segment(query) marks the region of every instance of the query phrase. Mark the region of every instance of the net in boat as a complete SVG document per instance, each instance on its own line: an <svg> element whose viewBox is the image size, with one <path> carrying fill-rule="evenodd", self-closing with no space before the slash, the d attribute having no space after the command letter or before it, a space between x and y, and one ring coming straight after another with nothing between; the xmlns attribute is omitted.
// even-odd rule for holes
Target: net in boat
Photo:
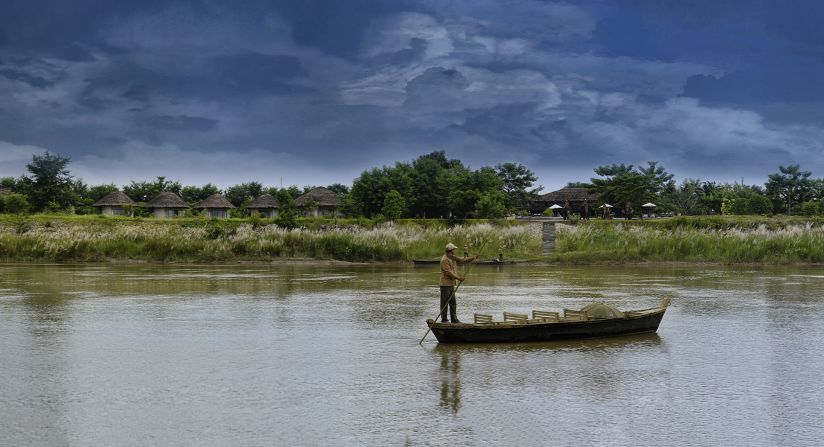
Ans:
<svg viewBox="0 0 824 447"><path fill-rule="evenodd" d="M621 318L625 318L625 314L621 311L613 306L603 303L594 303L580 309L585 312L589 318L602 319Z"/></svg>

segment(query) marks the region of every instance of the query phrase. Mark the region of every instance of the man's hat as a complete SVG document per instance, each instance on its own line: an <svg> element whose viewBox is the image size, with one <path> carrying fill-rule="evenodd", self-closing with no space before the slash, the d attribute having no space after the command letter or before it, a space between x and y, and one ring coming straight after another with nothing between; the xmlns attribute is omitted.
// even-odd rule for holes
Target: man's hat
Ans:
<svg viewBox="0 0 824 447"><path fill-rule="evenodd" d="M458 247L456 246L450 242L446 246L446 251L450 251L455 249Z"/></svg>

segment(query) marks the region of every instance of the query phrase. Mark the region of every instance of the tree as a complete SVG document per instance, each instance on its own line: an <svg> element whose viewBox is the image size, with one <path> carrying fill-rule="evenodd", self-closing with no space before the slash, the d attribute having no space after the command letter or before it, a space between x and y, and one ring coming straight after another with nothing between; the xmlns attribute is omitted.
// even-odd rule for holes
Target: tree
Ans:
<svg viewBox="0 0 824 447"><path fill-rule="evenodd" d="M29 208L29 203L25 195L18 193L12 193L0 197L0 211L13 214L23 214L27 212Z"/></svg>
<svg viewBox="0 0 824 447"><path fill-rule="evenodd" d="M533 172L522 165L508 162L509 163L498 164L495 168L498 176L502 182L502 188L505 195L505 205L508 210L512 211L520 209L525 209L529 196L527 189L531 187L537 178ZM540 188L532 193L537 193Z"/></svg>
<svg viewBox="0 0 824 447"><path fill-rule="evenodd" d="M383 216L390 220L400 219L406 210L406 206L405 199L397 190L393 189L385 195L382 211Z"/></svg>
<svg viewBox="0 0 824 447"><path fill-rule="evenodd" d="M787 166L779 166L779 173L769 174L766 186L766 193L773 201L777 209L785 209L788 215L792 213L793 205L797 205L808 199L812 190L813 182L808 178L812 175L810 171L802 171L799 164Z"/></svg>
<svg viewBox="0 0 824 447"><path fill-rule="evenodd" d="M506 196L503 192L497 191L492 191L481 194L477 202L477 216L481 218L500 218L505 216L507 211L505 205Z"/></svg>
<svg viewBox="0 0 824 447"><path fill-rule="evenodd" d="M225 192L225 196L227 200L237 207L241 207L245 202L253 200L261 195L263 189L262 185L258 182L253 181L253 182L244 183L227 188Z"/></svg>
<svg viewBox="0 0 824 447"><path fill-rule="evenodd" d="M328 189L334 192L339 196L343 196L349 193L350 189L348 186L338 183L334 183L336 184L328 185L327 188Z"/></svg>
<svg viewBox="0 0 824 447"><path fill-rule="evenodd" d="M294 199L287 189L282 189L277 192L276 199L278 207L278 213L277 224L282 227L289 228L295 228L297 225Z"/></svg>
<svg viewBox="0 0 824 447"><path fill-rule="evenodd" d="M211 183L208 183L202 186L186 186L182 188L180 194L181 198L191 205L193 205L213 195L221 192L219 188Z"/></svg>
<svg viewBox="0 0 824 447"><path fill-rule="evenodd" d="M173 192L179 195L182 189L180 182L167 180L165 176L158 176L153 182L143 181L139 182L133 181L128 185L123 188L124 193L137 202L148 202L154 198L162 192Z"/></svg>
<svg viewBox="0 0 824 447"><path fill-rule="evenodd" d="M672 180L673 175L666 172L663 167L657 166L657 162L650 161L647 168L640 168L636 169L633 165L617 164L595 167L595 173L604 178L591 178L592 185L591 189L601 194L602 200L621 205L625 216L630 217L635 210L640 210L642 204L646 201L655 199Z"/></svg>
<svg viewBox="0 0 824 447"><path fill-rule="evenodd" d="M806 201L801 204L801 213L806 216L816 216L821 214L821 207L818 201Z"/></svg>
<svg viewBox="0 0 824 447"><path fill-rule="evenodd" d="M117 186L113 184L106 184L89 186L80 180L74 180L72 188L76 198L76 208L79 214L91 214L95 212L93 204L108 194L118 190Z"/></svg>
<svg viewBox="0 0 824 447"><path fill-rule="evenodd" d="M459 160L448 160L444 151L435 151L425 155L421 156L412 162L412 191L411 198L413 199L409 205L411 214L421 217L444 217L449 213L448 194L451 189L448 183L436 181L445 170L458 166L463 167Z"/></svg>
<svg viewBox="0 0 824 447"><path fill-rule="evenodd" d="M695 179L686 179L682 181L681 185L665 192L662 196L662 206L683 215L691 215L700 214L703 210L701 202L701 180Z"/></svg>
<svg viewBox="0 0 824 447"><path fill-rule="evenodd" d="M48 151L41 155L33 155L31 163L26 166L32 177L25 177L27 195L34 211L42 211L46 209L62 209L68 207L74 200L75 196L72 192L72 177L67 167L70 162L70 158L61 156Z"/></svg>
<svg viewBox="0 0 824 447"><path fill-rule="evenodd" d="M366 216L372 217L381 213L386 195L392 190L398 191L404 199L407 210L414 201L413 190L412 168L408 164L396 163L395 167L374 168L364 172L354 181L349 196L352 205L347 204L347 208Z"/></svg>

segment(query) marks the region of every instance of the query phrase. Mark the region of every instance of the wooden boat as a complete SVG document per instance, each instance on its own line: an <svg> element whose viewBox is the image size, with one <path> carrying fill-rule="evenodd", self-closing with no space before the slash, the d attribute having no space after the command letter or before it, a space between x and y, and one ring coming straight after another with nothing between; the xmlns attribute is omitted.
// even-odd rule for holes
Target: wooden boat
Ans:
<svg viewBox="0 0 824 447"><path fill-rule="evenodd" d="M440 259L434 259L436 260L428 259L416 259L412 261L415 266L424 265L435 265L440 263ZM477 261L477 260L471 263L477 265L503 265L504 263L509 261L490 260L482 261Z"/></svg>
<svg viewBox="0 0 824 447"><path fill-rule="evenodd" d="M494 321L490 315L475 314L475 323L440 323L430 319L426 321L440 343L474 343L544 341L602 337L656 332L659 325L670 302L669 298L664 298L658 307L623 312L612 306L604 303L595 303L578 310L564 309L563 315L557 312L533 311L532 319L526 314L504 312L504 321Z"/></svg>

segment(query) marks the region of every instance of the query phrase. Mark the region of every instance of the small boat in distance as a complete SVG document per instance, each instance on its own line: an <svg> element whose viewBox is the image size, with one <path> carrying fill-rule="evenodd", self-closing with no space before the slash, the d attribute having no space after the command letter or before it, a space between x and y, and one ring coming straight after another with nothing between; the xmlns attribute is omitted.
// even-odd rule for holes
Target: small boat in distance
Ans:
<svg viewBox="0 0 824 447"><path fill-rule="evenodd" d="M474 323L439 323L431 319L426 321L440 343L477 343L543 341L589 338L656 332L670 301L666 296L658 307L637 310L623 311L604 303L596 303L586 306L580 310L564 309L563 313L533 310L532 319L526 314L504 312L504 321L493 321L492 315L476 314Z"/></svg>
<svg viewBox="0 0 824 447"><path fill-rule="evenodd" d="M440 263L440 259L416 259L412 261L414 266L425 265L435 265ZM492 260L478 261L473 261L472 264L479 265L502 265L506 262L495 259ZM505 261L508 263L513 261Z"/></svg>

